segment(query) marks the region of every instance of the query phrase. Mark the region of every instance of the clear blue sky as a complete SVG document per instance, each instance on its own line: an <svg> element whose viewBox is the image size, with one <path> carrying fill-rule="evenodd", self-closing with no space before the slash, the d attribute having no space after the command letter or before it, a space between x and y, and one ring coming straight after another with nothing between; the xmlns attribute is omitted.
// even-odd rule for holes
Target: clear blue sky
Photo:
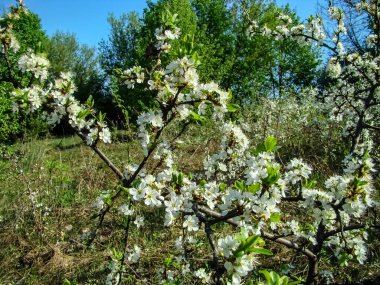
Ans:
<svg viewBox="0 0 380 285"><path fill-rule="evenodd" d="M48 35L52 35L55 31L59 30L65 32L75 33L78 39L81 43L85 43L95 47L99 41L107 38L109 30L107 19L108 14L112 12L117 16L121 15L123 12L136 11L141 13L146 6L146 0L51 0L25 0L26 6L33 12L39 15L43 28ZM301 19L305 19L311 14L315 13L318 0L277 0L278 5L284 5L289 2L291 8L295 8ZM15 0L0 0L0 11L2 12L10 4L14 4Z"/></svg>

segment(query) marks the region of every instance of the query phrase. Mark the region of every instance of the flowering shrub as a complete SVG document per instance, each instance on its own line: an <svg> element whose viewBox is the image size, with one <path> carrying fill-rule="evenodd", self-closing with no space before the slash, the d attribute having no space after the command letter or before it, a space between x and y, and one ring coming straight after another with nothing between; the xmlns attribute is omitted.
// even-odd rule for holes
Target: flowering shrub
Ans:
<svg viewBox="0 0 380 285"><path fill-rule="evenodd" d="M350 152L357 151L359 144L368 142L368 131L379 131L379 70L378 66L380 41L376 33L379 29L378 1L372 0L364 0L360 1L345 1L341 8L335 7L331 2L328 9L329 18L335 25L333 30L328 36L325 32L325 27L321 17L310 17L307 24L293 25L290 17L286 15L280 15L282 24L270 29L263 23L252 22L250 30L253 34L258 33L277 39L292 37L302 42L314 43L325 48L332 54L327 65L326 70L329 81L320 92L324 99L324 103L329 106L330 113L335 120L340 121L344 120L345 124L344 135L352 140ZM362 31L366 35L364 41L360 42L360 37L356 41L356 47L351 46L347 43L353 36L352 27L349 19L346 23L343 7L352 15L364 17Z"/></svg>
<svg viewBox="0 0 380 285"><path fill-rule="evenodd" d="M105 116L95 112L91 98L82 106L72 95L75 89L70 74L64 73L57 79L48 80L48 61L30 51L18 61L20 70L31 74L34 79L30 86L18 88L13 93L15 112L33 112L42 108L43 118L52 126L65 119L89 147L91 147L120 179L120 187L113 193L101 193L96 202L99 222L97 228L82 237L88 244L92 243L105 218L117 201L122 204L117 213L125 219L125 235L122 252L114 251L106 284L121 284L129 268L137 265L145 253L139 244L129 245L128 233L133 226L144 230L144 212L136 209L161 209L164 216L164 226L180 228L173 243L176 249L159 270L163 284L179 284L183 279L196 278L196 283L209 284L244 284L250 280L259 255L272 255L271 251L265 248L265 240L273 241L303 254L308 261L308 271L305 284L314 284L318 279L318 263L322 255L332 255L343 264L353 260L363 263L366 258L366 230L371 227L367 220L367 210L376 204L372 198L374 190L372 180L374 168L371 158L366 154L359 156L353 153L346 158L344 173L329 178L323 183L313 180L313 169L300 159L293 159L285 166L276 161L275 154L277 147L276 139L270 135L262 144L253 147L239 126L225 119L225 115L232 109L230 103L231 93L221 90L215 82L203 83L198 80L196 56L190 53L178 58L163 66L160 59L161 53L171 53L171 41L178 39L181 31L170 25L157 29L156 33L158 56L154 67L149 71L138 66L124 71L120 78L129 89L140 85L154 92L157 108L141 114L137 120L139 142L144 155L139 163L128 165L121 171L99 148L100 143L111 143L110 131L105 122ZM204 172L193 175L181 172L175 164L175 144L189 124L200 123L206 120L214 120L219 124L222 134L219 150L204 159ZM166 130L174 121L185 127L170 140L162 138ZM223 234L215 232L217 224L228 223L234 228ZM195 246L200 239L207 241L210 254L198 250ZM17 46L12 36L3 46L2 52ZM298 216L286 211L288 204L304 213ZM317 20L311 35L322 38ZM291 32L279 27L278 35L286 35ZM155 166L152 170L146 167L148 161ZM200 257L208 262L199 262Z"/></svg>
<svg viewBox="0 0 380 285"><path fill-rule="evenodd" d="M274 136L277 140L281 148L276 155L281 155L281 159L286 160L295 156L301 156L312 165L315 170L326 175L329 173L334 172L336 168L341 166L341 161L345 155L343 150L349 146L348 142L342 141L341 132L345 123L330 119L328 107L323 103L318 100L316 89L305 89L294 98L294 94L287 94L282 98L275 99L265 98L261 98L251 102L245 102L241 111L241 116L238 121L248 138L253 141L259 142L264 140L269 136Z"/></svg>

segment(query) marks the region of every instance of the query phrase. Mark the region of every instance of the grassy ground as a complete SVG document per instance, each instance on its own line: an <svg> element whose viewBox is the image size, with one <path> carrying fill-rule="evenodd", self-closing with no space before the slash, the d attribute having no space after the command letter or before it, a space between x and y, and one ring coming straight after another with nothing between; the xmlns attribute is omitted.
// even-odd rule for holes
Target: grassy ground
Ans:
<svg viewBox="0 0 380 285"><path fill-rule="evenodd" d="M124 230L121 221L114 215L108 215L92 246L88 249L81 243L83 236L96 227L97 219L93 217L98 211L92 206L101 192L114 192L118 184L117 178L97 156L93 151L81 142L80 138L74 136L65 138L33 139L3 149L0 164L0 242L0 284L62 284L64 279L77 280L79 284L103 284L109 271L107 267L110 261L112 249L120 249L120 242L123 238ZM154 269L169 253L175 229L169 230L163 227L162 214L158 210L149 212L144 231L133 230L130 239L131 244L137 243L144 249L143 258L147 264L129 269L134 272L131 284L157 284ZM102 149L114 163L122 169L125 163L138 162L142 155L136 141L127 141L131 138L121 131L113 135L117 141L112 146L102 145ZM202 161L199 154L204 154L204 144L213 144L199 138L185 148L178 146L178 151L184 158L181 163L181 167L186 170L193 170L201 165ZM164 245L158 252L157 244Z"/></svg>
<svg viewBox="0 0 380 285"><path fill-rule="evenodd" d="M82 242L84 235L96 227L97 219L93 217L98 211L92 206L101 192L114 192L117 188L118 180L106 165L76 136L63 138L32 139L3 149L0 164L0 284L63 284L65 279L74 280L80 284L103 284L109 271L108 267L113 249L121 250L120 243L124 236L123 223L117 215L108 215L93 244L88 249ZM131 229L130 244L139 244L143 251L142 260L138 266L128 268L129 278L126 284L159 284L159 274L156 269L170 253L174 246L173 239L181 229L175 228L169 230L163 227L162 214L159 210L151 211L147 214L145 230ZM191 130L177 150L181 160L179 167L185 171L200 171L204 155L216 149L218 133L210 126L206 136L196 128ZM116 141L112 146L101 145L102 149L114 163L122 168L125 163L138 162L142 155L132 134L119 132L114 134ZM302 266L305 260L283 248L278 248L271 244L267 244L275 254L273 259L259 260L264 267L276 264L287 264L297 259ZM358 279L379 269L378 260L365 270L356 270ZM208 250L206 244L199 243L198 249ZM193 280L184 280L184 284L195 284ZM301 266L298 272L301 276L305 267ZM346 278L345 274L342 270L342 279ZM327 166L325 172L331 172ZM374 260L380 259L376 255ZM222 231L229 230L223 227Z"/></svg>

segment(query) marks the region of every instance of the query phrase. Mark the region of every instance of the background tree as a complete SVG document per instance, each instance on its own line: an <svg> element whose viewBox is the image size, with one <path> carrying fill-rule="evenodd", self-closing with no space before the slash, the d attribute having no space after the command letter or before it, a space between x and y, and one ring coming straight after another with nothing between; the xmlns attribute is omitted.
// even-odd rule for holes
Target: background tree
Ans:
<svg viewBox="0 0 380 285"><path fill-rule="evenodd" d="M124 14L117 20L112 14L108 20L111 26L111 34L108 41L103 40L100 45L101 66L107 75L111 77L110 83L112 95L117 102L123 102L122 106L127 106L124 112L133 116L142 110L146 110L154 106L150 93L145 90L127 90L120 80L113 79L114 71L119 68L123 69L136 65L146 68L156 59L157 51L154 47L155 29L162 24L167 9L173 14L177 14L178 25L181 30L182 37L189 35L187 39L189 43L198 54L200 59L200 79L205 81L212 79L226 89L231 89L240 102L251 98L253 93L257 97L263 96L272 98L279 97L286 93L295 95L300 89L311 85L317 78L317 68L320 62L318 50L291 39L276 41L263 36L250 37L247 33L250 23L245 14L247 12L250 18L269 23L271 27L281 23L277 16L282 12L290 14L295 25L299 20L295 13L287 7L281 8L277 7L274 2L258 0L246 2L244 8L239 1L213 0L162 0L155 3L150 1L139 21L137 13ZM161 60L170 60L169 57L161 56Z"/></svg>
<svg viewBox="0 0 380 285"><path fill-rule="evenodd" d="M243 98L249 98L251 93L258 97L266 97L275 98L280 97L285 94L294 96L299 91L316 81L318 74L318 67L320 63L320 55L317 49L313 48L293 39L285 39L276 41L262 35L249 36L247 32L252 19L260 23L265 23L269 27L274 27L280 24L282 20L278 18L281 13L285 13L290 16L292 22L296 24L300 21L295 12L288 7L278 7L273 1L252 0L254 1L245 1L244 5L240 3L235 5L237 21L234 32L237 36L236 45L236 61L233 68L238 71L230 73L231 79L229 79L232 86L236 86L238 94Z"/></svg>
<svg viewBox="0 0 380 285"><path fill-rule="evenodd" d="M99 44L99 58L101 67L107 75L111 76L114 69L132 65L138 58L139 50L139 36L142 24L137 13L135 12L131 12L127 14L123 13L118 19L112 14L109 15L107 20L110 26L110 34L107 40L103 39Z"/></svg>
<svg viewBox="0 0 380 285"><path fill-rule="evenodd" d="M38 15L18 7L10 7L11 13L8 15L15 15L11 17L3 14L0 19L0 28L5 29L11 26L13 33L17 39L19 46L17 53L11 49L4 53L0 52L0 137L0 141L7 141L22 133L25 129L33 130L37 133L46 130L44 126L40 124L35 115L24 115L21 117L12 113L12 104L9 96L15 87L19 87L19 83L28 84L32 83L33 77L21 73L17 67L20 56L30 49L37 53L45 53L48 40L48 38L42 29ZM3 48L8 39L3 36L0 40Z"/></svg>
<svg viewBox="0 0 380 285"><path fill-rule="evenodd" d="M207 0L193 0L191 3L197 17L196 19L197 31L195 41L199 48L201 56L200 75L203 80L208 80L212 79L218 82L225 88L231 88L231 83L229 78L236 60L236 55L237 35L235 34L234 27L237 21L236 14L236 9L227 7L225 0L217 0L213 1Z"/></svg>
<svg viewBox="0 0 380 285"><path fill-rule="evenodd" d="M196 28L196 19L195 14L188 0L160 0L155 3L149 0L147 4L148 8L144 10L142 20L138 19L138 15L135 13L123 14L118 20L112 15L109 16L108 21L111 27L111 33L108 40L102 40L99 46L101 67L109 77L109 85L112 96L120 111L113 114L119 118L128 122L130 118L135 119L137 114L143 110L147 110L155 106L155 102L150 91L138 87L132 90L127 88L124 83L120 80L117 71L138 65L144 68L151 66L152 62L157 60L158 51L154 46L156 28L162 26L166 18L164 17L176 14L177 23L183 36L187 34L191 37L194 35ZM159 60L169 63L170 57L164 54Z"/></svg>
<svg viewBox="0 0 380 285"><path fill-rule="evenodd" d="M49 40L47 49L48 59L51 63L50 67L50 71L53 76L58 77L61 72L70 72L72 73L76 89L74 93L75 98L84 103L90 96L95 99L95 108L106 113L112 114L111 107L112 102L111 97L107 96L104 89L104 77L101 72L99 66L99 59L96 53L96 49L84 44L80 44L76 38L75 34L56 31Z"/></svg>
<svg viewBox="0 0 380 285"><path fill-rule="evenodd" d="M97 57L95 48L90 47L85 44L79 44L74 34L60 32L56 32L49 40L48 51L48 58L51 63L50 69L53 75L57 76L62 72L71 72L74 76L74 80L77 90L75 93L75 97L83 103L91 94L92 97L102 99L103 79L99 67L99 58ZM101 108L100 104L97 108Z"/></svg>

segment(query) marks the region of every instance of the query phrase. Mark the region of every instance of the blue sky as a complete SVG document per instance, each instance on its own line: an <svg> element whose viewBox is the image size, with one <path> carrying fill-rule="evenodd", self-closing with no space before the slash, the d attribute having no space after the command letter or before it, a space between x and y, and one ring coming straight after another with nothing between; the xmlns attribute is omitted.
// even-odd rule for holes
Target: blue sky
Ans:
<svg viewBox="0 0 380 285"><path fill-rule="evenodd" d="M52 0L25 0L26 6L33 12L39 15L43 28L51 36L55 31L59 30L65 32L75 33L78 39L81 43L85 43L95 47L102 38L106 39L108 34L109 29L107 21L108 14L112 12L117 16L124 12L137 11L141 13L146 6L146 0ZM278 5L284 5L289 2L291 8L295 8L302 19L306 18L311 14L315 13L318 0L277 0ZM1 12L11 4L16 2L12 0L0 0L0 10Z"/></svg>

